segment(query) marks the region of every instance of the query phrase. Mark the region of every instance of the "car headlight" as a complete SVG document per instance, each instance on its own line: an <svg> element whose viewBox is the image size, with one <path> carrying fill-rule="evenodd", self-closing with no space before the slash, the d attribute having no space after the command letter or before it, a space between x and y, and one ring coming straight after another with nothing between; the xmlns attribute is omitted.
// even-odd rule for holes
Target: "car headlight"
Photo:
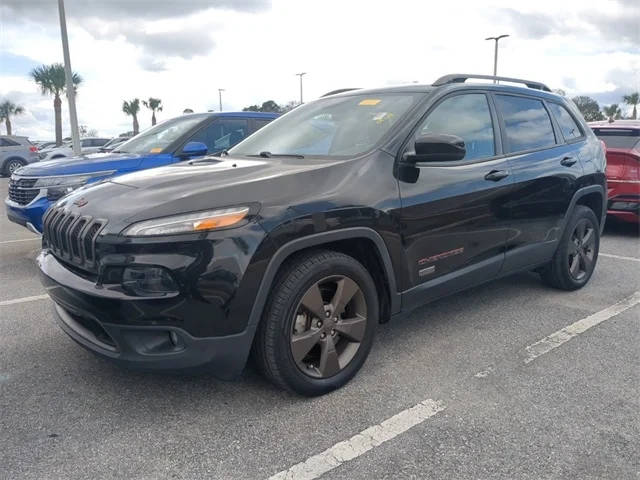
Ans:
<svg viewBox="0 0 640 480"><path fill-rule="evenodd" d="M115 170L110 171L104 171L81 175L70 175L46 177L37 178L34 188L47 188L47 198L50 200L56 200L76 189L84 185L91 180L106 178L115 172Z"/></svg>
<svg viewBox="0 0 640 480"><path fill-rule="evenodd" d="M193 233L218 229L232 226L237 224L245 218L249 211L249 207L244 206L242 207L236 207L195 212L152 219L133 224L124 230L123 234L127 236L147 236L162 235L184 233Z"/></svg>

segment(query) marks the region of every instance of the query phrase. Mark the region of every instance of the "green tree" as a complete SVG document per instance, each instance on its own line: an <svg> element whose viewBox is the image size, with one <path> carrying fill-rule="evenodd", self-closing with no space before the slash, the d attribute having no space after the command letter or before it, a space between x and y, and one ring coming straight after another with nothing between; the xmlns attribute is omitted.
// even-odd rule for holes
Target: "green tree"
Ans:
<svg viewBox="0 0 640 480"><path fill-rule="evenodd" d="M243 111L269 112L280 113L282 112L282 108L273 100L269 100L264 102L261 106L256 105L252 105L243 109Z"/></svg>
<svg viewBox="0 0 640 480"><path fill-rule="evenodd" d="M15 104L8 100L7 100L0 104L0 121L4 121L6 127L7 135L12 135L12 125L10 119L11 116L19 115L24 113L24 108Z"/></svg>
<svg viewBox="0 0 640 480"><path fill-rule="evenodd" d="M611 104L611 105L603 107L603 111L606 117L608 118L609 122L613 122L615 118L616 119L620 119L621 117L621 109L620 109L618 104Z"/></svg>
<svg viewBox="0 0 640 480"><path fill-rule="evenodd" d="M30 73L31 77L40 88L43 95L53 95L54 99L55 130L56 140L56 145L60 146L62 142L61 94L66 93L65 74L63 65L59 63L48 65L42 65L33 69ZM82 82L82 78L76 73L72 73L72 81L76 92L78 85Z"/></svg>
<svg viewBox="0 0 640 480"><path fill-rule="evenodd" d="M639 92L635 92L628 95L624 95L623 97L623 101L628 105L633 106L632 114L631 118L633 119L637 119L637 107L639 103L640 105L640 94Z"/></svg>
<svg viewBox="0 0 640 480"><path fill-rule="evenodd" d="M140 110L140 99L136 98L128 102L123 100L122 110L126 115L132 116L133 120L133 136L137 135L139 132L139 125L138 121L137 116Z"/></svg>
<svg viewBox="0 0 640 480"><path fill-rule="evenodd" d="M586 96L576 96L572 100L582 114L585 120L589 122L592 121L597 121L604 120L604 116L600 110L600 107L597 101L590 97Z"/></svg>
<svg viewBox="0 0 640 480"><path fill-rule="evenodd" d="M156 125L156 117L155 113L163 110L163 106L161 105L162 101L157 98L149 97L149 100L143 100L142 102L144 106L152 111L152 123L151 121L152 126Z"/></svg>

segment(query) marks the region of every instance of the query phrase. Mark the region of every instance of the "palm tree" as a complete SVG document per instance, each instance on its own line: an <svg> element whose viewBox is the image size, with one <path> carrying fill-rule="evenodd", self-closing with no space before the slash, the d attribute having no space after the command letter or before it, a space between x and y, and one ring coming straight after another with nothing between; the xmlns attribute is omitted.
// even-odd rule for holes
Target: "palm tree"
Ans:
<svg viewBox="0 0 640 480"><path fill-rule="evenodd" d="M4 120L6 128L7 135L12 136L12 125L10 119L10 115L18 115L24 113L24 108L15 104L8 100L5 100L0 106L0 121Z"/></svg>
<svg viewBox="0 0 640 480"><path fill-rule="evenodd" d="M634 119L637 119L637 105L640 104L640 94L639 92L635 92L633 93L628 95L624 95L623 97L623 101L628 105L633 106L632 117L630 118Z"/></svg>
<svg viewBox="0 0 640 480"><path fill-rule="evenodd" d="M612 104L603 108L603 111L608 119L608 120L611 124L615 119L619 119L621 114L621 111L618 105L619 104Z"/></svg>
<svg viewBox="0 0 640 480"><path fill-rule="evenodd" d="M163 106L160 104L162 103L161 99L153 98L154 97L149 97L148 101L143 100L142 102L146 108L152 110L152 126L156 125L156 118L155 113L163 110Z"/></svg>
<svg viewBox="0 0 640 480"><path fill-rule="evenodd" d="M61 97L62 93L66 93L65 74L63 65L59 63L48 65L42 65L33 69L30 74L34 81L40 87L42 95L54 95L54 101L55 125L56 145L59 146L62 142ZM76 73L72 73L72 80L75 91L83 79Z"/></svg>
<svg viewBox="0 0 640 480"><path fill-rule="evenodd" d="M122 106L122 110L124 113L133 117L133 135L136 136L139 132L139 125L138 121L137 116L140 110L140 99L136 98L128 102L124 101Z"/></svg>

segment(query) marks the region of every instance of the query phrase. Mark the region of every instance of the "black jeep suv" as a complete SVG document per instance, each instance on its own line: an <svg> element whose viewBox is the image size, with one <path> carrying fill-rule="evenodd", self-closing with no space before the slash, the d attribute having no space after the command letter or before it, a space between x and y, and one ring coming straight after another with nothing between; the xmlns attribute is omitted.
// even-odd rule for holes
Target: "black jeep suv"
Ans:
<svg viewBox="0 0 640 480"><path fill-rule="evenodd" d="M319 395L345 384L362 366L372 346L376 325L436 298L519 271L536 270L549 285L570 291L586 285L596 264L606 201L605 158L602 147L573 104L538 82L468 75L447 75L431 85L348 91L302 105L243 141L222 157L211 157L127 175L73 192L49 210L44 221L43 250L38 259L44 283L53 299L60 327L83 347L125 365L154 369L183 370L202 366L225 378L240 373L251 350L263 373L276 384L305 395ZM524 87L466 82L470 77L521 83Z"/></svg>

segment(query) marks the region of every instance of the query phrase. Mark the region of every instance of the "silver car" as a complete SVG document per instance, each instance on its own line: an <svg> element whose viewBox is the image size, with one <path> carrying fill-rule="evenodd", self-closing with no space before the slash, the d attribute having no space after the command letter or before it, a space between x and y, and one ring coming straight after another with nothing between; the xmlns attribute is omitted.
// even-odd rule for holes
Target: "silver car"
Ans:
<svg viewBox="0 0 640 480"><path fill-rule="evenodd" d="M0 171L2 175L9 176L16 170L22 166L39 160L37 147L30 142L27 137L21 136L14 136L0 135Z"/></svg>

